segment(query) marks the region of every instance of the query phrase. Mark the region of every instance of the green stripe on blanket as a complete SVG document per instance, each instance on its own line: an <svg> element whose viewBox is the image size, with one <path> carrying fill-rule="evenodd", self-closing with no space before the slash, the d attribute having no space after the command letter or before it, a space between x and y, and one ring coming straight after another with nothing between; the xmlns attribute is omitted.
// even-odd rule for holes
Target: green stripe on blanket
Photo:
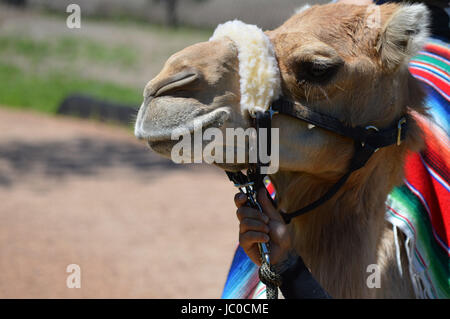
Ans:
<svg viewBox="0 0 450 319"><path fill-rule="evenodd" d="M386 219L404 232L407 237L406 243L408 256L410 261L410 268L411 276L417 294L434 298L450 298L450 268L448 256L446 256L442 248L439 247L432 232L432 228L427 211L418 198L404 185L393 190L389 196L386 203L388 207L386 214Z"/></svg>
<svg viewBox="0 0 450 319"><path fill-rule="evenodd" d="M448 64L447 64L444 62L435 58L423 54L419 54L415 56L414 57L414 61L418 61L426 63L434 66L441 70L448 70L449 68Z"/></svg>

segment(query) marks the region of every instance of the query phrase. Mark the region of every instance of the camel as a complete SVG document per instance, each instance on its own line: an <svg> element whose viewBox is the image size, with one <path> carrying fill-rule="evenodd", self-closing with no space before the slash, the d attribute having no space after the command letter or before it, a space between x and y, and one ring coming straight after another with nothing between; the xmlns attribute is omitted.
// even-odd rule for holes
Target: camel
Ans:
<svg viewBox="0 0 450 319"><path fill-rule="evenodd" d="M379 6L379 26L368 26L367 17L368 7L338 3L308 7L292 16L278 28L265 32L273 47L279 69L282 94L303 105L334 117L349 125L386 127L403 115L415 113L427 115L423 103L424 95L415 79L408 73L407 62L419 50L427 37L428 11L422 4L388 4ZM293 235L295 248L318 281L334 298L414 298L414 291L409 277L405 249L400 249L403 272L403 277L398 270L392 227L384 219L386 198L390 191L402 182L405 153L419 150L423 144L421 130L411 116L408 132L402 144L385 147L374 154L365 166L353 173L341 189L330 200L307 214L294 219L289 228ZM180 127L191 128L192 121L200 118L205 127L215 127L221 129L252 126L252 115L239 104L241 100L238 49L234 41L226 37L221 37L187 47L170 57L159 74L145 86L144 100L138 115L135 131L137 137L146 141L153 150L166 157L170 157L172 148L177 141L172 140L170 132ZM287 212L293 211L318 198L344 173L353 152L353 142L349 139L282 114L273 115L272 126L279 129L279 170L270 177L277 191L279 209ZM369 288L366 282L368 276L367 267L373 264L379 265L381 280L380 288ZM215 163L222 169L235 171L247 168L247 163Z"/></svg>

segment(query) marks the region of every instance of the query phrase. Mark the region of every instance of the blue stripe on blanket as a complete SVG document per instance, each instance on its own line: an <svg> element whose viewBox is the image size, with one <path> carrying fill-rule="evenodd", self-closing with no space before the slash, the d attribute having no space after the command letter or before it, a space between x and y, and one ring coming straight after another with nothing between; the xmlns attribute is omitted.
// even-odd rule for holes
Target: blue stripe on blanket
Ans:
<svg viewBox="0 0 450 319"><path fill-rule="evenodd" d="M221 299L244 299L249 298L259 281L258 274L258 268L248 257L242 248L239 245L234 256L233 260L222 295Z"/></svg>
<svg viewBox="0 0 450 319"><path fill-rule="evenodd" d="M427 94L425 106L426 104L429 109L428 110L434 121L450 136L450 106L446 100L438 93L432 88L425 84L424 86Z"/></svg>

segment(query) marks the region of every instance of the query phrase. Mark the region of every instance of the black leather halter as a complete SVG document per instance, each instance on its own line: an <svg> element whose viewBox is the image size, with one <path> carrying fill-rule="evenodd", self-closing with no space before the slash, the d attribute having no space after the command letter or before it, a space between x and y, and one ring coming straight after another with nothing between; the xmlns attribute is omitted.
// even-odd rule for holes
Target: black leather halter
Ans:
<svg viewBox="0 0 450 319"><path fill-rule="evenodd" d="M271 104L270 111L256 113L255 124L257 131L261 128L266 128L270 133L272 115L277 113L288 115L345 137L351 138L354 142L354 154L350 161L347 172L334 184L329 189L325 194L315 201L296 211L290 213L280 212L286 224L290 223L293 218L304 214L316 208L332 198L345 183L351 174L365 165L372 155L380 148L395 144L399 146L405 138L408 128L408 121L405 115L386 128L380 129L374 126L368 126L364 127L358 126L353 127L345 125L336 118L314 111L298 103L281 98ZM253 181L257 184L261 184L262 177L252 171L248 176L248 181ZM243 175L235 175L234 173L226 172L229 178L236 183L236 179L243 180ZM270 155L270 149L271 139L269 134L267 139L268 147L268 155Z"/></svg>

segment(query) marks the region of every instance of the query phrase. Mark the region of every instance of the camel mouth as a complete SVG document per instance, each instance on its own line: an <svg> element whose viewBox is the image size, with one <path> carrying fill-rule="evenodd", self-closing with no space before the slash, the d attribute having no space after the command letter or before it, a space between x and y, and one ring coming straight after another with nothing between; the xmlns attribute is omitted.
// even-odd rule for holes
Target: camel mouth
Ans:
<svg viewBox="0 0 450 319"><path fill-rule="evenodd" d="M158 142L177 139L180 135L185 134L193 134L195 129L196 130L199 126L201 129L205 129L213 127L218 128L222 127L224 123L229 117L229 112L224 108L222 108L203 114L188 121L176 127L162 128L155 128L149 131L149 134L146 139L150 142Z"/></svg>
<svg viewBox="0 0 450 319"><path fill-rule="evenodd" d="M222 127L229 118L230 114L229 107L225 106L214 109L207 108L206 106L192 99L165 96L152 98L148 101L144 102L139 111L135 126L135 136L141 140L145 140L150 147L159 153L166 154L172 146L176 144L180 136L185 135L193 134L198 128L205 129L213 127L218 128Z"/></svg>
<svg viewBox="0 0 450 319"><path fill-rule="evenodd" d="M209 128L219 128L223 126L225 122L229 117L229 112L225 107L223 108L217 109L207 113L203 114L192 119L175 127L162 127L153 126L150 130L146 131L145 139L149 147L156 152L164 156L169 156L171 153L174 146L178 143L181 137L192 136L196 130L205 130Z"/></svg>

